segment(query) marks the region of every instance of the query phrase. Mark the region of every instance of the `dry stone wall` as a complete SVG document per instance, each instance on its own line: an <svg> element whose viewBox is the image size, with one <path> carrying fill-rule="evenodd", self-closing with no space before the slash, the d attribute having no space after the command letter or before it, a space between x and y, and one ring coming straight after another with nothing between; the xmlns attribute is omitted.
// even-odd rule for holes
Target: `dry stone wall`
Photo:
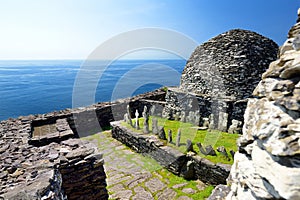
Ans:
<svg viewBox="0 0 300 200"><path fill-rule="evenodd" d="M245 123L243 129L243 136L238 140L239 150L235 155L234 163L231 170L231 191L226 199L286 199L293 200L300 199L300 99L300 49L298 45L300 36L300 14L299 9L297 24L293 26L288 35L288 39L280 49L280 58L271 63L267 71L263 74L262 79L254 91L255 98L249 100L245 114Z"/></svg>

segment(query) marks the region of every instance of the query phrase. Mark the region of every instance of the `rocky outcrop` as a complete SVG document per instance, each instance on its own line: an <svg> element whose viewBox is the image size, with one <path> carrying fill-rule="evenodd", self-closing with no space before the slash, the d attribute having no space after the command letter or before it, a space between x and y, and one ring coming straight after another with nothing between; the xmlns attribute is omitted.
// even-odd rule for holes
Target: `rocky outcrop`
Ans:
<svg viewBox="0 0 300 200"><path fill-rule="evenodd" d="M300 18L300 12L298 12L298 23L290 30L288 39L280 49L280 58L271 63L268 70L263 74L262 79L254 91L255 98L249 100L245 114L245 123L243 129L243 134L238 142L239 150L235 155L234 163L231 170L231 191L226 199L288 199L293 200L300 199L300 94L300 49L298 48L300 28L299 24Z"/></svg>
<svg viewBox="0 0 300 200"><path fill-rule="evenodd" d="M232 124L235 132L241 129L243 120L243 116L247 102L247 98L251 96L253 90L260 80L261 75L267 68L271 61L277 59L277 52L278 48L277 44L270 39L251 31L234 29L217 36L197 47L189 59L182 74L180 88L170 88L167 93L166 98L166 105L163 112L163 116L172 119L176 118L202 126L204 121L203 118L210 118L210 124L209 128L223 131L227 131Z"/></svg>

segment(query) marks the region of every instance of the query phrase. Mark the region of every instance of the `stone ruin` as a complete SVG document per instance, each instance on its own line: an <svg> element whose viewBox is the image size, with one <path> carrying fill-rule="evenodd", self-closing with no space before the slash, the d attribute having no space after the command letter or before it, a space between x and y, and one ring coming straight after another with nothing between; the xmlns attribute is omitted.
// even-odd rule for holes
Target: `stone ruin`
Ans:
<svg viewBox="0 0 300 200"><path fill-rule="evenodd" d="M223 131L227 131L229 127L231 133L241 133L242 124L244 111L247 103L247 98L251 97L251 93L260 80L261 75L267 68L271 61L276 60L278 47L276 43L269 39L252 31L234 29L217 36L197 47L189 59L182 73L180 88L169 88L166 97L166 104L163 112L163 116L170 119L178 119L184 122L190 122L197 125L204 126L209 126L205 128L217 129Z"/></svg>
<svg viewBox="0 0 300 200"><path fill-rule="evenodd" d="M17 119L12 119L0 122L0 199L21 199L25 200L40 199L54 200L73 199L108 199L108 194L106 188L106 175L103 167L104 161L100 152L98 152L97 147L86 141L76 138L67 121L66 118L48 119L40 120L33 116L21 117Z"/></svg>
<svg viewBox="0 0 300 200"><path fill-rule="evenodd" d="M243 127L243 134L238 141L239 151L235 156L234 163L231 170L231 178L228 182L231 186L231 190L226 199L230 200L241 199L283 199L296 200L300 199L300 98L300 50L299 46L300 40L300 10L299 8L297 23L289 31L287 40L280 49L279 53L280 57L275 61L271 63L267 71L263 74L262 79L252 94L256 97L249 100L245 114L245 123Z"/></svg>

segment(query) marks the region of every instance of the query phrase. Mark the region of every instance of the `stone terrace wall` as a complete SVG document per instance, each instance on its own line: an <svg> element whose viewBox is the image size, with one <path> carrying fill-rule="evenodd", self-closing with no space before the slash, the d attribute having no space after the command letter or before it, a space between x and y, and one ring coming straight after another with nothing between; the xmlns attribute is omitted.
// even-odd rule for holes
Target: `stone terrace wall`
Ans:
<svg viewBox="0 0 300 200"><path fill-rule="evenodd" d="M230 171L230 165L215 164L205 159L201 158L197 156L189 156L182 153L177 150L165 145L158 139L156 135L145 134L137 133L120 125L120 122L112 122L112 137L120 141L125 144L136 152L148 155L154 159L167 169L173 173L181 176L185 177L187 163L191 160L194 164L193 170L194 174L193 179L199 179L207 183L215 185L220 184L225 184Z"/></svg>
<svg viewBox="0 0 300 200"><path fill-rule="evenodd" d="M231 172L231 191L226 199L283 199L296 200L300 199L300 99L300 34L300 27L299 23L300 19L300 11L299 9L297 24L293 27L289 33L289 38L280 49L280 58L270 64L269 69L262 75L262 80L256 88L254 94L256 98L249 100L245 115L245 124L243 128L243 134L238 143L239 151L235 155L234 163Z"/></svg>

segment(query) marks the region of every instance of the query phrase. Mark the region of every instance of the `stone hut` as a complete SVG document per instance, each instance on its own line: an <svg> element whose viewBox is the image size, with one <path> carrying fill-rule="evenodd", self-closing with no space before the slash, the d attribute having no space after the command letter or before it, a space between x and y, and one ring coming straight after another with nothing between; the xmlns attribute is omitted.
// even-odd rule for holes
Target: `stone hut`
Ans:
<svg viewBox="0 0 300 200"><path fill-rule="evenodd" d="M277 58L278 45L270 39L251 31L238 29L234 29L217 36L197 47L189 59L182 73L180 88L170 88L166 96L166 105L163 113L164 117L172 119L178 118L182 121L188 121L200 126L204 122L203 118L209 118L210 124L210 128L223 131L227 131L231 124L241 126L242 124L244 111L246 107L247 98L251 97L251 93L260 80L261 75L267 68L271 61Z"/></svg>

